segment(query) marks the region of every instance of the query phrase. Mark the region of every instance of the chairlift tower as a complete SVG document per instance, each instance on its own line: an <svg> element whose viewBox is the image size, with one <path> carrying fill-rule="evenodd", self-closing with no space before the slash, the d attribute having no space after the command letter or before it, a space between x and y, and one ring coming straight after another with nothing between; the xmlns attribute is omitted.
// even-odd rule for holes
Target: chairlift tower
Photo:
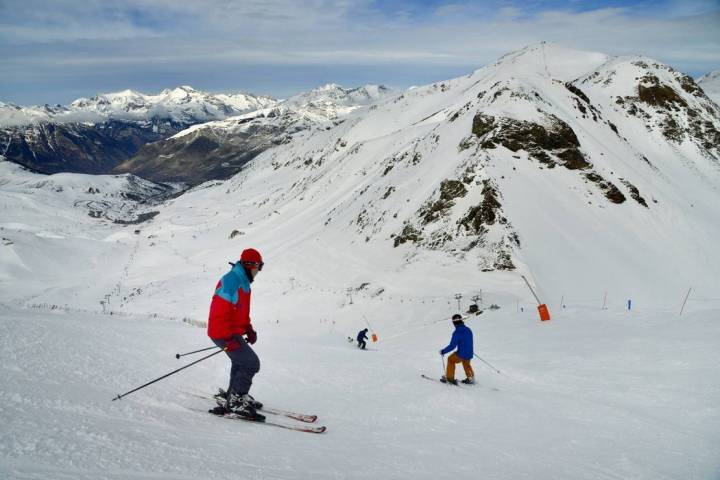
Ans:
<svg viewBox="0 0 720 480"><path fill-rule="evenodd" d="M454 297L457 300L458 304L458 312L462 311L461 310L460 301L462 297L462 294L458 293L459 294L455 294Z"/></svg>

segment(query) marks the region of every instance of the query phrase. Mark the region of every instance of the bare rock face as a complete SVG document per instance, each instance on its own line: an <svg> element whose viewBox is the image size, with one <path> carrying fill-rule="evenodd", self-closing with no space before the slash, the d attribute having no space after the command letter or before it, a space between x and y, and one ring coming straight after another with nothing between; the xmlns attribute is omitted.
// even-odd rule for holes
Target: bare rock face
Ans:
<svg viewBox="0 0 720 480"><path fill-rule="evenodd" d="M720 160L720 108L708 97L700 86L690 77L664 65L635 60L632 65L640 70L641 74L636 79L634 95L618 95L615 103L626 111L629 116L638 118L645 122L650 130L658 129L667 140L675 144L690 142L694 143L708 155Z"/></svg>
<svg viewBox="0 0 720 480"><path fill-rule="evenodd" d="M288 140L290 135L307 127L299 124L296 118L259 116L248 121L232 120L226 122L212 123L181 136L176 136L143 146L133 157L114 168L114 173L132 173L156 182L182 182L192 186L209 180L226 179L239 172L246 163L265 150Z"/></svg>
<svg viewBox="0 0 720 480"><path fill-rule="evenodd" d="M514 152L521 150L527 151L530 156L552 168L557 165L561 165L571 170L591 168L580 150L580 144L575 133L569 125L554 115L550 115L546 127L537 123L507 118L496 118L479 112L473 119L472 133L481 139L483 148L492 149L500 145Z"/></svg>
<svg viewBox="0 0 720 480"><path fill-rule="evenodd" d="M81 123L42 123L0 130L0 143L7 159L38 172L49 174L63 172L99 174L107 173L120 163L137 152L142 145L162 139L168 134L178 131L185 126L164 121L162 130L152 123L145 124L111 121L101 124L89 125Z"/></svg>

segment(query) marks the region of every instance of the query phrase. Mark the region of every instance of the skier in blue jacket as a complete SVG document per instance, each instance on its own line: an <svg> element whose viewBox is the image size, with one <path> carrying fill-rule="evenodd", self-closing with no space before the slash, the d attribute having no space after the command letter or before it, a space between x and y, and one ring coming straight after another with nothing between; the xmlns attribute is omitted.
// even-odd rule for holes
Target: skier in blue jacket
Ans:
<svg viewBox="0 0 720 480"><path fill-rule="evenodd" d="M466 376L462 383L467 384L475 384L474 372L471 366L471 361L474 355L473 348L473 335L471 330L464 323L461 315L455 314L452 318L453 324L455 328L451 338L450 344L439 352L443 356L448 353L457 348L456 352L452 353L448 358L446 373L440 380L444 383L451 383L457 385L458 381L454 378L455 374L455 368L457 363L462 363Z"/></svg>
<svg viewBox="0 0 720 480"><path fill-rule="evenodd" d="M366 328L357 333L359 334L357 336L358 347L362 349L366 349L366 340L368 339L367 335L368 329Z"/></svg>

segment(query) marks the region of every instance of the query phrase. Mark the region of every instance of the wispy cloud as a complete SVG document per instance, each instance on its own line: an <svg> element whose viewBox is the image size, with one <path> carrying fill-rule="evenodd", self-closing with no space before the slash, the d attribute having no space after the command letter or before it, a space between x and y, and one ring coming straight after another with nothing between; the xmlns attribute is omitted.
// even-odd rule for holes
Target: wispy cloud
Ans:
<svg viewBox="0 0 720 480"><path fill-rule="evenodd" d="M343 76L354 65L367 71L373 64L388 75L377 82L398 83L389 72L397 71L395 78L406 81L413 68L422 73L434 68L440 72L469 71L492 61L504 53L541 40L553 41L577 48L613 54L644 54L694 74L720 67L720 9L716 1L704 0L651 2L605 1L560 2L539 0L526 2L504 0L443 2L434 0L355 1L343 0L198 0L186 3L169 0L4 0L0 2L0 55L4 60L0 75L0 99L31 98L34 88L46 92L49 84L62 102L63 90L77 91L77 85L69 85L75 75L79 84L96 77L99 83L88 94L113 88L102 86L105 71L132 79L134 89L166 80L220 88L253 88L253 85L229 84L239 80L226 74L265 66L278 73L281 67L322 67L323 75L330 75L334 66L343 66ZM287 78L288 86L303 82L296 78ZM63 86L51 80L65 78ZM287 69L288 76L299 69Z"/></svg>

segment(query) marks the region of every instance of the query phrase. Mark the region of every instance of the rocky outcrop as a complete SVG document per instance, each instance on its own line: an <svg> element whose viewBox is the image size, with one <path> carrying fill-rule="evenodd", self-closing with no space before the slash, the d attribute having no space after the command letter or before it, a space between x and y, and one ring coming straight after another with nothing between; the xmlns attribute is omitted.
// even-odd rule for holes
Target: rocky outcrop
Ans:
<svg viewBox="0 0 720 480"><path fill-rule="evenodd" d="M134 157L117 166L114 173L131 173L156 182L181 182L193 186L211 180L228 178L240 171L245 164L259 154L271 147L287 141L292 134L306 128L294 115L271 117L260 116L247 121L233 120L217 125L209 125L186 134L173 137L143 146Z"/></svg>

